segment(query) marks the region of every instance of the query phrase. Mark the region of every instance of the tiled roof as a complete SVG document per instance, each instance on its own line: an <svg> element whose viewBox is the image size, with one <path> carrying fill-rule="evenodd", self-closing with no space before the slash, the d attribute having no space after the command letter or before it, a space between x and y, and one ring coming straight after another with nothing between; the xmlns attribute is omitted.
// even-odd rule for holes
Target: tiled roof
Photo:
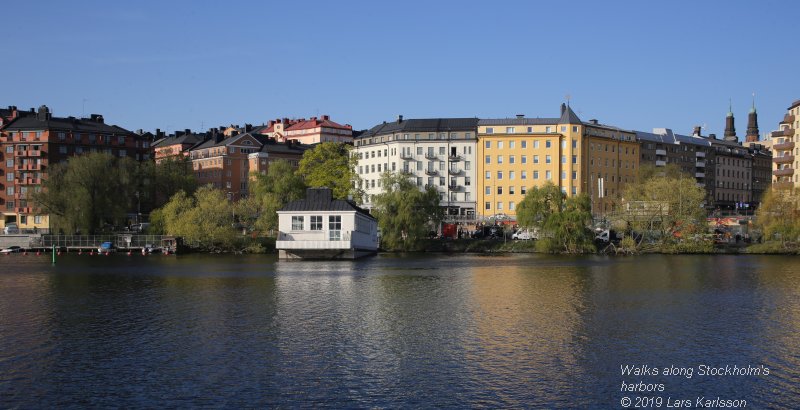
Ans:
<svg viewBox="0 0 800 410"><path fill-rule="evenodd" d="M173 135L159 140L152 145L154 147L161 147L174 145L181 144L191 144L193 145L205 140L206 137L205 134L184 134L177 137Z"/></svg>
<svg viewBox="0 0 800 410"><path fill-rule="evenodd" d="M433 118L431 119L406 119L389 123L382 123L364 132L359 138L366 138L378 135L394 133L413 132L441 132L464 131L476 131L478 123L478 118Z"/></svg>
<svg viewBox="0 0 800 410"><path fill-rule="evenodd" d="M292 124L285 128L286 131L298 130L305 129L321 127L333 128L340 129L348 130L352 130L352 127L348 125L342 125L328 119L320 119L319 118L315 119L303 120L296 123Z"/></svg>

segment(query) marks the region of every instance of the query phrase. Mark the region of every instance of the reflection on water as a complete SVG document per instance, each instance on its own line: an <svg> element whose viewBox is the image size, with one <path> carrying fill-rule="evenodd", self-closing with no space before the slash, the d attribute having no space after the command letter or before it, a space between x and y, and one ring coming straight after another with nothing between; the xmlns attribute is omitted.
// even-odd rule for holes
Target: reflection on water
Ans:
<svg viewBox="0 0 800 410"><path fill-rule="evenodd" d="M773 369L769 378L663 379L669 393L746 398L752 407L789 406L800 394L797 375L800 310L800 262L795 258L755 256L651 256L631 258L571 258L536 255L493 257L470 255L384 255L360 261L326 262L281 261L265 256L100 257L66 256L54 267L45 258L14 256L0 258L0 402L10 407L99 406L149 407L160 406L268 407L278 405L328 407L613 407L620 401L620 364L681 365L765 365Z"/></svg>

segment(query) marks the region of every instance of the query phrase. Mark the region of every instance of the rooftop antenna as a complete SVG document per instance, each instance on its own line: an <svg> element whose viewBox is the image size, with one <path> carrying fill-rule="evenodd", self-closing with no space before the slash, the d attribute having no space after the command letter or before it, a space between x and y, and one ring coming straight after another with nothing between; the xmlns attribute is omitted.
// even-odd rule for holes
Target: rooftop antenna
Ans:
<svg viewBox="0 0 800 410"><path fill-rule="evenodd" d="M571 98L570 94L566 94L565 99L566 97L567 106L571 105L570 104L570 98Z"/></svg>

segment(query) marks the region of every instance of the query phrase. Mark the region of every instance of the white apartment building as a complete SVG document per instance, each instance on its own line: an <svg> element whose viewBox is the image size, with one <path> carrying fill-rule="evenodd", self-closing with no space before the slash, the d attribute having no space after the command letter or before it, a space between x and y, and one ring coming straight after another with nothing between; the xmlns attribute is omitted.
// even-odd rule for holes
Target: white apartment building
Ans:
<svg viewBox="0 0 800 410"><path fill-rule="evenodd" d="M446 208L446 215L451 218L456 217L475 217L477 185L476 176L477 118L404 119L401 115L395 122L378 124L354 140L355 152L359 159L357 169L365 193L364 208L371 208L373 196L382 193L381 176L384 172L407 172L411 174L420 190L432 185L438 191L441 205Z"/></svg>

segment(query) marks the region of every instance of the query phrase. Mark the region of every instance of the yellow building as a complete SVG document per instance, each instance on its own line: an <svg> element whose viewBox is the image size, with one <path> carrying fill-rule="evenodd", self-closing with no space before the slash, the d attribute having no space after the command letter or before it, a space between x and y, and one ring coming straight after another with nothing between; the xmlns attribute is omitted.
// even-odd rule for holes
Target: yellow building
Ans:
<svg viewBox="0 0 800 410"><path fill-rule="evenodd" d="M592 199L592 213L598 217L612 212L625 184L635 180L639 162L638 147L634 132L600 124L595 119L583 123L569 106L562 104L560 118L529 118L519 115L515 118L480 120L478 126L477 168L478 198L479 212L486 217L498 214L516 215L516 208L530 188L542 185L549 181L558 186L570 197L585 193Z"/></svg>

